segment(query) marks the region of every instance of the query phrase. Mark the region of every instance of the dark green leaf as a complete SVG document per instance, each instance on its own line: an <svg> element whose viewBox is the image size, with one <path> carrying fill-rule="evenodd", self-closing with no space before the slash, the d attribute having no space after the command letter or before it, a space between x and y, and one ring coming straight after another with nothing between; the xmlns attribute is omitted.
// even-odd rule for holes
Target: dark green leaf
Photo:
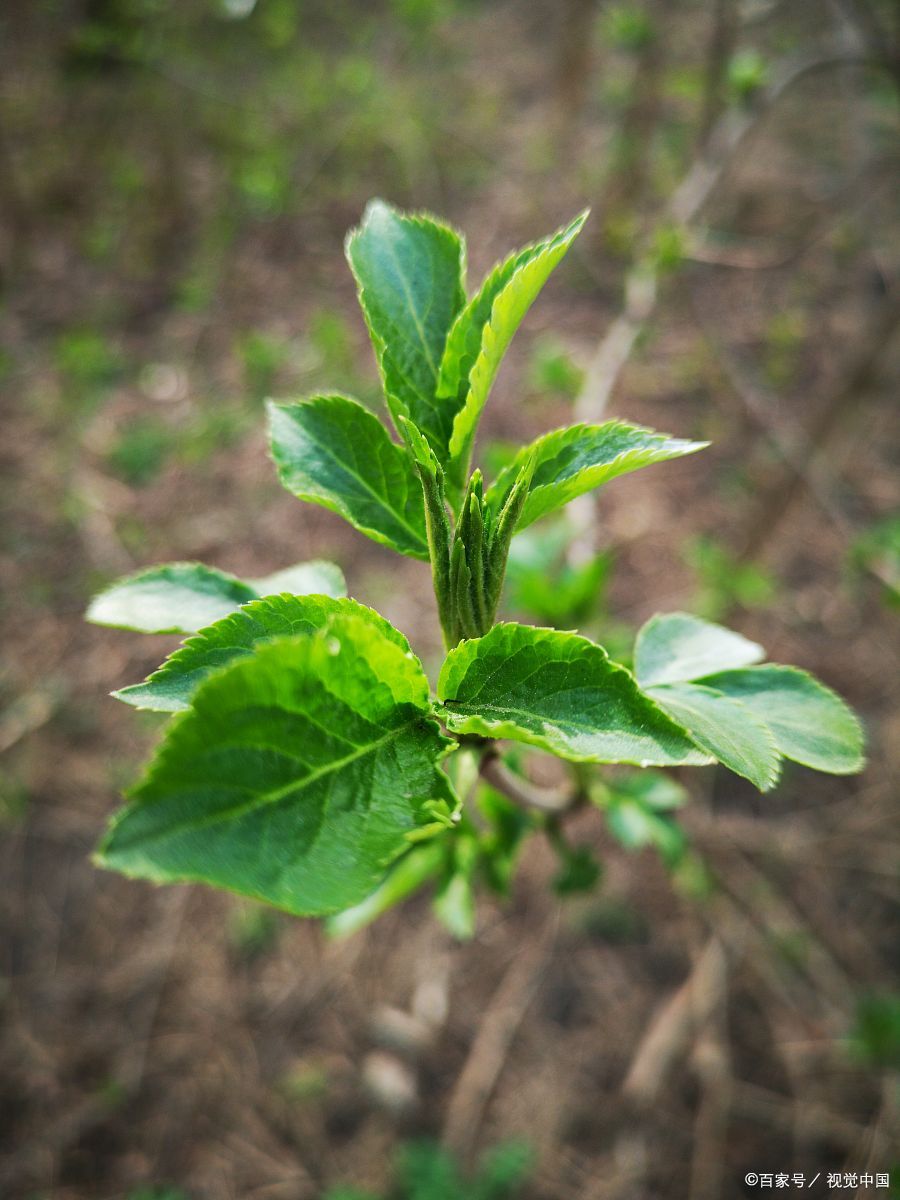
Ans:
<svg viewBox="0 0 900 1200"><path fill-rule="evenodd" d="M741 702L769 727L779 750L787 758L817 770L835 774L849 774L861 770L864 763L864 738L858 719L840 697L809 674L795 667L772 664L766 664L739 670L726 671L703 678L703 684Z"/></svg>
<svg viewBox="0 0 900 1200"><path fill-rule="evenodd" d="M349 235L346 248L348 260L359 287L359 298L376 351L388 405L396 423L399 414L407 415L428 439L441 462L446 462L455 409L437 398L438 375L448 332L464 301L464 246L457 232L424 214L403 214L378 199L369 203L360 226Z"/></svg>
<svg viewBox="0 0 900 1200"><path fill-rule="evenodd" d="M612 479L651 464L683 456L704 448L708 443L678 439L620 421L611 421L598 425L580 424L544 435L531 445L522 448L489 489L486 500L496 509L502 504L514 483L519 470L530 454L535 454L535 468L530 491L518 524L519 529L562 507L575 498L606 483Z"/></svg>
<svg viewBox="0 0 900 1200"><path fill-rule="evenodd" d="M437 767L449 744L426 714L428 685L419 663L366 619L337 618L319 635L276 640L209 678L196 693L191 710L175 719L143 782L130 794L130 803L115 818L97 856L103 865L155 882L200 881L266 901L296 914L324 914L358 903L378 884L390 862L408 846L410 837L447 822L453 799L448 777Z"/></svg>
<svg viewBox="0 0 900 1200"><path fill-rule="evenodd" d="M155 672L143 683L130 686L113 693L118 698L140 709L174 712L189 708L192 695L207 676L238 658L250 655L261 643L281 637L316 633L337 616L357 616L370 622L387 638L408 653L410 648L405 638L376 612L350 599L335 599L322 595L301 596L275 595L249 603L190 638Z"/></svg>
<svg viewBox="0 0 900 1200"><path fill-rule="evenodd" d="M301 499L317 503L342 516L366 535L404 554L423 559L428 558L422 490L408 454L391 439L381 422L357 402L341 395L315 397L299 403L287 405L268 403L272 453L283 485Z"/></svg>
<svg viewBox="0 0 900 1200"><path fill-rule="evenodd" d="M769 791L777 782L780 766L780 757L775 740L769 728L748 706L711 688L691 683L672 683L650 688L647 693L690 733L695 741L731 770L749 779L762 791Z"/></svg>
<svg viewBox="0 0 900 1200"><path fill-rule="evenodd" d="M593 890L601 878L602 868L590 846L571 846L560 843L555 847L560 859L560 867L552 882L553 889L558 895L565 896Z"/></svg>
<svg viewBox="0 0 900 1200"><path fill-rule="evenodd" d="M461 313L450 335L441 368L440 393L450 401L448 408L455 412L449 450L455 465L454 480L459 485L467 473L473 442L482 411L504 355L518 327L551 273L565 255L587 218L586 211L552 236L520 251L498 267L489 275L478 294Z"/></svg>
<svg viewBox="0 0 900 1200"><path fill-rule="evenodd" d="M443 717L451 731L528 742L572 761L627 762L642 765L703 764L710 760L660 708L639 690L629 671L611 662L602 647L574 634L513 624L500 624L482 638L463 642L446 657L438 685Z"/></svg>
<svg viewBox="0 0 900 1200"><path fill-rule="evenodd" d="M760 661L766 654L761 646L728 629L685 613L658 614L649 619L638 633L635 645L635 675L642 686L691 681L716 671L746 666Z"/></svg>

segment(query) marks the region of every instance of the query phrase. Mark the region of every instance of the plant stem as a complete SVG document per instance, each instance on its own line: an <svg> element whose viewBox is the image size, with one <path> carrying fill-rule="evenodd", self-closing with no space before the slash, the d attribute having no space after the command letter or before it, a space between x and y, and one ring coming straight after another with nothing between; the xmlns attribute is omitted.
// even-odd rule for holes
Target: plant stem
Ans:
<svg viewBox="0 0 900 1200"><path fill-rule="evenodd" d="M568 812L578 804L582 797L580 792L567 789L553 789L543 788L509 770L493 748L489 748L481 762L480 774L489 784L519 806L535 809L542 812L556 815Z"/></svg>

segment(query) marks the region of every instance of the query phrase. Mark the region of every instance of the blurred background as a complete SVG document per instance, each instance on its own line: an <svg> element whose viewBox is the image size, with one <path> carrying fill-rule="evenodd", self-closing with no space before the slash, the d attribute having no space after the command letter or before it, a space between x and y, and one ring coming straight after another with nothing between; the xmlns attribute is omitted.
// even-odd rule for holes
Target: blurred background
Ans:
<svg viewBox="0 0 900 1200"><path fill-rule="evenodd" d="M858 1173L845 1194L889 1195L864 1178L897 1169L900 1123L898 589L900 585L898 354L900 8L890 0L7 0L0 15L0 334L3 666L0 678L0 1194L7 1200L316 1200L321 1197L724 1200L753 1193L747 1172L823 1175L807 1195L827 1195L827 1172ZM472 287L497 258L592 206L590 224L529 315L493 392L478 455L491 470L515 443L566 422L617 416L713 444L705 453L615 482L584 517L574 566L564 526L522 540L504 604L518 618L588 631L618 655L651 612L681 607L726 622L835 687L863 714L871 763L860 778L830 778L795 768L764 798L727 773L693 772L677 855L652 825L635 831L588 812L571 829L589 867L562 884L553 847L533 838L506 900L481 898L474 938L454 940L422 896L341 942L316 926L200 888L155 889L94 870L88 855L159 729L156 719L108 700L109 690L142 679L176 643L85 626L86 600L113 577L153 562L195 558L247 577L320 555L342 564L352 595L385 611L434 670L440 651L427 567L397 558L279 488L266 452L261 400L329 388L380 404L376 373L341 244L371 195L439 213L467 232Z"/></svg>

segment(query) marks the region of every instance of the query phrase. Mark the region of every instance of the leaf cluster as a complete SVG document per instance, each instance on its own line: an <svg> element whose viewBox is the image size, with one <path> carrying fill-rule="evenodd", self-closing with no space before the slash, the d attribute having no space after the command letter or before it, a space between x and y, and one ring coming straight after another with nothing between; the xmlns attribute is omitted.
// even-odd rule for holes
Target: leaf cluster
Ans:
<svg viewBox="0 0 900 1200"><path fill-rule="evenodd" d="M855 771L862 765L862 734L854 716L834 693L797 668L763 663L764 650L736 633L682 613L653 617L636 637L633 670L613 660L603 646L577 633L495 621L513 538L524 529L622 474L699 451L704 446L617 420L553 430L520 449L490 483L472 462L479 422L506 351L525 314L581 229L586 215L499 263L470 297L465 286L465 244L457 232L426 214L405 214L374 200L346 243L394 431L348 395L330 394L269 405L271 452L282 484L297 497L336 512L363 534L399 553L429 562L447 654L434 690L406 638L375 611L346 596L343 575L333 563L305 563L260 579L244 580L196 563L157 566L115 584L92 601L89 620L123 628L190 635L149 678L114 694L135 707L174 714L149 769L114 819L97 854L101 864L152 881L201 880L303 915L332 915L332 929L350 931L431 880L438 914L460 936L473 931L476 879L505 890L524 834L543 827L561 855L560 891L592 886L600 871L587 850L566 845L558 823L525 815L511 797L479 786L479 770L503 741L555 755L571 764L583 793L585 763L667 768L720 763L765 791L775 785L783 758L834 774ZM673 861L680 845L660 786L610 791L603 803L615 835L632 848L652 843ZM592 578L572 581L574 606Z"/></svg>

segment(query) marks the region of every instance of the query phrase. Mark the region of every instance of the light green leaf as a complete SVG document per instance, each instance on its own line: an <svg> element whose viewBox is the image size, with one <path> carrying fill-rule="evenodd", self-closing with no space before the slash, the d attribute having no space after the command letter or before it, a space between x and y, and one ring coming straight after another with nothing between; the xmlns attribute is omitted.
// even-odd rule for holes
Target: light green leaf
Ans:
<svg viewBox="0 0 900 1200"><path fill-rule="evenodd" d="M155 672L143 683L129 686L112 694L139 709L167 712L181 711L190 707L191 697L207 676L238 658L250 655L261 643L281 637L315 633L323 629L337 616L355 616L368 621L386 637L411 655L408 642L393 626L373 610L349 599L336 599L321 595L298 596L273 595L251 602L190 638Z"/></svg>
<svg viewBox="0 0 900 1200"><path fill-rule="evenodd" d="M437 399L438 375L449 328L465 301L464 280L465 252L461 237L447 226L425 214L403 214L378 199L368 204L361 225L349 235L346 247L348 260L359 287L359 299L376 351L388 405L396 424L399 413L408 416L425 435L442 463L446 462L454 409Z"/></svg>
<svg viewBox="0 0 900 1200"><path fill-rule="evenodd" d="M691 681L716 671L746 666L760 661L766 654L761 646L728 629L685 613L675 612L651 616L638 633L635 645L635 675L642 686L647 687L659 684Z"/></svg>
<svg viewBox="0 0 900 1200"><path fill-rule="evenodd" d="M432 906L435 915L454 938L461 940L469 940L474 936L476 923L476 903L473 878L470 873L454 872L444 883L435 896Z"/></svg>
<svg viewBox="0 0 900 1200"><path fill-rule="evenodd" d="M323 506L339 514L372 539L412 557L428 559L422 490L409 457L391 438L379 420L355 400L330 394L287 405L268 402L271 450L282 484L297 497Z"/></svg>
<svg viewBox="0 0 900 1200"><path fill-rule="evenodd" d="M849 774L861 770L864 764L864 738L860 723L853 712L838 695L806 672L791 666L767 664L740 670L725 671L703 678L703 684L739 701L758 716L771 730L778 748L785 757L814 769L835 774Z"/></svg>
<svg viewBox="0 0 900 1200"><path fill-rule="evenodd" d="M334 938L346 937L362 929L391 908L403 901L438 874L445 862L445 848L437 839L430 839L419 845L415 845L393 865L387 877L372 893L359 903L328 918L325 931Z"/></svg>
<svg viewBox="0 0 900 1200"><path fill-rule="evenodd" d="M340 567L333 563L323 560L314 560L277 571L267 576L247 581L260 597L286 593L294 595L306 595L317 594L338 598L346 595L346 582Z"/></svg>
<svg viewBox="0 0 900 1200"><path fill-rule="evenodd" d="M552 272L565 255L587 218L587 210L552 236L519 252L491 273L479 293L463 311L449 337L445 360L441 368L441 392L458 407L453 423L450 452L455 464L455 481L459 484L466 475L478 422L504 355L519 325Z"/></svg>
<svg viewBox="0 0 900 1200"><path fill-rule="evenodd" d="M490 318L494 302L516 272L547 250L549 245L561 232L513 252L504 260L496 264L488 274L477 292L457 315L449 332L440 368L438 396L455 402L454 413L464 404L469 386L469 376L481 349L483 331Z"/></svg>
<svg viewBox="0 0 900 1200"><path fill-rule="evenodd" d="M128 805L115 818L98 852L100 864L153 882L198 881L229 889L301 915L324 914L354 905L369 895L419 827L433 824L436 804L449 813L454 801L449 781L438 765L449 744L423 709L428 686L420 665L367 620L345 616L317 635L277 640L210 677L196 693L191 710L175 719L143 782L131 792Z"/></svg>
<svg viewBox="0 0 900 1200"><path fill-rule="evenodd" d="M603 648L578 635L514 624L499 624L484 637L464 642L449 653L442 669L437 692L443 702L440 713L451 731L528 742L572 761L624 762L642 765L702 764L710 761L679 726L640 691L628 670L610 661Z"/></svg>
<svg viewBox="0 0 900 1200"><path fill-rule="evenodd" d="M777 783L780 767L780 755L774 738L768 726L743 703L709 687L688 683L673 683L652 687L646 692L682 726L687 729L696 743L708 751L725 766L754 783L762 791L769 791Z"/></svg>
<svg viewBox="0 0 900 1200"><path fill-rule="evenodd" d="M93 623L149 633L193 633L234 611L241 605L277 591L301 595L314 592L335 597L344 596L346 589L343 573L337 565L323 560L317 560L284 569L264 578L244 581L231 574L197 563L172 563L148 568L118 581L91 601L85 617Z"/></svg>
<svg viewBox="0 0 900 1200"><path fill-rule="evenodd" d="M522 448L488 491L487 499L496 510L503 502L514 483L517 473L530 454L535 453L535 469L530 491L517 527L521 530L545 515L562 507L575 498L620 476L645 466L694 453L708 444L669 437L645 428L618 421L611 421L598 425L580 424L546 434L531 445Z"/></svg>
<svg viewBox="0 0 900 1200"><path fill-rule="evenodd" d="M690 798L686 788L671 776L659 771L648 770L618 775L604 784L603 791L617 800L624 798L632 800L643 807L659 812L668 812L684 806Z"/></svg>
<svg viewBox="0 0 900 1200"><path fill-rule="evenodd" d="M93 623L149 633L191 633L231 612L241 605L259 596L253 587L234 576L199 563L177 562L148 568L118 581L95 597L88 607L86 618Z"/></svg>

